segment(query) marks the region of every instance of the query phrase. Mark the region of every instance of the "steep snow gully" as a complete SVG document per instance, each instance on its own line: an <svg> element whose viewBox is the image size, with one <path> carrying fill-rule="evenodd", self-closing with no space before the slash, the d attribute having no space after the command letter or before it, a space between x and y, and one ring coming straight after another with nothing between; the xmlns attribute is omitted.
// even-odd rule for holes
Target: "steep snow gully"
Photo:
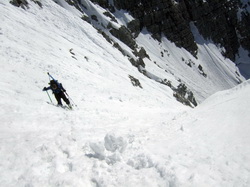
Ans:
<svg viewBox="0 0 250 187"><path fill-rule="evenodd" d="M199 47L199 59L192 61L199 63L213 71L207 79L203 78L197 80L197 71L185 68L181 63L180 56L184 55L185 59L192 58L185 50L179 49L167 40L160 45L146 34L138 36L137 40L146 49L153 60L157 59L158 65L146 60L146 69L158 77L166 76L173 84L177 84L176 77L180 77L194 89L196 94L200 94L200 105L194 109L183 105L176 101L170 88L144 76L115 48L109 43L89 24L80 18L80 13L74 8L66 9L49 0L43 0L43 8L29 0L29 9L18 8L5 1L0 1L0 99L0 186L7 187L42 187L46 186L75 187L166 187L235 186L245 187L250 186L250 128L249 123L250 81L245 81L236 87L235 68L228 60L223 61L214 45L210 43ZM48 85L48 71L63 84L69 94L79 106L70 111L47 104L49 98L42 88ZM220 72L216 67L207 66L211 60L206 60L207 53L203 49L209 47L219 60L220 68L225 68L227 82L223 83ZM162 50L167 48L170 56L165 59L169 64L164 63L164 58L156 55ZM131 84L130 75L138 79L142 87L135 87ZM96 11L102 11L100 7L93 5ZM220 80L218 84L212 84L215 80ZM218 92L204 100L213 92ZM167 67L169 74L164 74ZM49 92L54 103L54 96Z"/></svg>

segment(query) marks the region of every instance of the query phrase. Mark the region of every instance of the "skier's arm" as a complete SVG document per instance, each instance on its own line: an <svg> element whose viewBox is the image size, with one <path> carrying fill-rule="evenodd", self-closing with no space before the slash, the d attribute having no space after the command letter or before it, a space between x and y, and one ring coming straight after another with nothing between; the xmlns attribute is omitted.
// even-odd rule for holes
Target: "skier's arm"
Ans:
<svg viewBox="0 0 250 187"><path fill-rule="evenodd" d="M43 91L46 91L52 88L50 87L45 87L44 86Z"/></svg>

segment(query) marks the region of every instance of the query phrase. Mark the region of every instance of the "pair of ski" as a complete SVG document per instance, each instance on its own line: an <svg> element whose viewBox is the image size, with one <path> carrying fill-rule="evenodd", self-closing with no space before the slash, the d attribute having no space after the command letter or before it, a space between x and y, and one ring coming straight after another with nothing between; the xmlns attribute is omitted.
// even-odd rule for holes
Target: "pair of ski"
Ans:
<svg viewBox="0 0 250 187"><path fill-rule="evenodd" d="M73 107L72 106L70 107L66 105L57 105L51 102L47 102L47 104L60 108L64 109L65 110L73 110Z"/></svg>

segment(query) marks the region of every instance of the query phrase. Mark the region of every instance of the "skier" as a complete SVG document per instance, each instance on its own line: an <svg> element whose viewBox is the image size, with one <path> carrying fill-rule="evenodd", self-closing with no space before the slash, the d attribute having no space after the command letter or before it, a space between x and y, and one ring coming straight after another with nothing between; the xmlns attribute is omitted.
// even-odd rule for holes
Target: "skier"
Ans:
<svg viewBox="0 0 250 187"><path fill-rule="evenodd" d="M51 89L58 103L58 106L62 106L62 104L61 100L62 98L69 107L71 109L72 107L69 100L66 96L64 92L66 92L66 91L63 87L61 83L60 83L56 80L52 79L54 80L50 80L50 85L49 87L45 87L44 86L43 91L47 91L47 90Z"/></svg>

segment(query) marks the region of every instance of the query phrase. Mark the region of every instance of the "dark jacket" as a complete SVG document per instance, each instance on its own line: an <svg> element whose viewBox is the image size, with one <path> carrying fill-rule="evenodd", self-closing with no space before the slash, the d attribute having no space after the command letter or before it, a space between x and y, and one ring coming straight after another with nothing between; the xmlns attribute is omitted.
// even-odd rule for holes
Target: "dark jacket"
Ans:
<svg viewBox="0 0 250 187"><path fill-rule="evenodd" d="M63 92L67 91L63 88L62 84L55 80L51 80L49 84L51 85L48 87L44 87L43 91L46 91L50 89L52 90L53 94L60 94L58 93Z"/></svg>

